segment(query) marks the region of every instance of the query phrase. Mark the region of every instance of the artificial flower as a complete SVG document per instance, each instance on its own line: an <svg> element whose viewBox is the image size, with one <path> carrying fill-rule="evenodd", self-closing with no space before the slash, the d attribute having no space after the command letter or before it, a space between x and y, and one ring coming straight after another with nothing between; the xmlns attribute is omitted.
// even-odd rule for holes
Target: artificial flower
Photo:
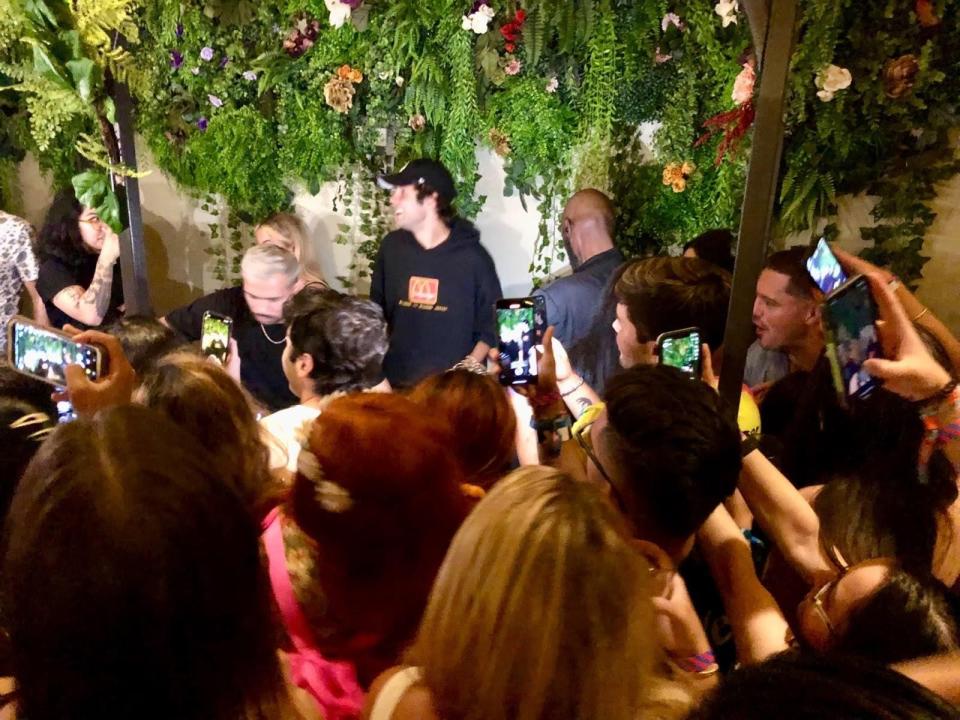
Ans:
<svg viewBox="0 0 960 720"><path fill-rule="evenodd" d="M353 83L361 83L364 77L362 72L360 70L353 68L347 64L343 64L337 71L338 77L348 80Z"/></svg>
<svg viewBox="0 0 960 720"><path fill-rule="evenodd" d="M350 20L353 7L348 3L341 0L325 0L325 4L329 14L329 21L331 26L335 28L340 28Z"/></svg>
<svg viewBox="0 0 960 720"><path fill-rule="evenodd" d="M720 16L722 20L722 24L724 28L728 27L731 23L738 24L737 12L739 11L739 4L738 0L720 0L715 6L715 13Z"/></svg>
<svg viewBox="0 0 960 720"><path fill-rule="evenodd" d="M208 121L206 117L200 117L197 121L196 125L201 132L206 131L208 125Z"/></svg>
<svg viewBox="0 0 960 720"><path fill-rule="evenodd" d="M225 67L229 63L229 59L228 56L224 55L219 64L219 66L221 69Z"/></svg>
<svg viewBox="0 0 960 720"><path fill-rule="evenodd" d="M504 68L504 72L508 75L514 76L519 74L522 68L521 62L515 58L507 62Z"/></svg>
<svg viewBox="0 0 960 720"><path fill-rule="evenodd" d="M214 50L208 46L203 48L200 52L200 58L203 60L208 62L212 60L214 55Z"/></svg>
<svg viewBox="0 0 960 720"><path fill-rule="evenodd" d="M242 76L245 80L253 82L257 80L257 76L255 72L250 70L242 72Z"/></svg>
<svg viewBox="0 0 960 720"><path fill-rule="evenodd" d="M420 132L426 127L426 118L421 114L418 113L413 115L409 118L408 125L414 132Z"/></svg>
<svg viewBox="0 0 960 720"><path fill-rule="evenodd" d="M520 38L522 28L526 18L526 12L520 8L517 12L513 20L501 26L500 32L505 41L505 50L510 53L514 52L516 48L516 44Z"/></svg>
<svg viewBox="0 0 960 720"><path fill-rule="evenodd" d="M402 75L398 75L395 79L395 82L398 87L403 87L405 82L405 80Z"/></svg>
<svg viewBox="0 0 960 720"><path fill-rule="evenodd" d="M696 169L693 163L687 162L681 163L670 163L664 169L662 179L663 184L672 188L673 192L678 193L683 192L686 188L687 179Z"/></svg>
<svg viewBox="0 0 960 720"><path fill-rule="evenodd" d="M351 109L355 90L353 83L350 80L339 77L334 77L328 81L324 87L324 97L327 104L339 113L346 113Z"/></svg>
<svg viewBox="0 0 960 720"><path fill-rule="evenodd" d="M546 92L552 94L556 92L559 86L559 82L557 76L552 76L545 87Z"/></svg>
<svg viewBox="0 0 960 720"><path fill-rule="evenodd" d="M489 25L495 15L494 9L484 2L475 4L471 13L463 16L462 27L465 30L470 30L479 35L485 34L489 30Z"/></svg>
<svg viewBox="0 0 960 720"><path fill-rule="evenodd" d="M180 52L176 50L172 50L170 53L170 65L174 70L178 70L182 65L184 60L183 56Z"/></svg>
<svg viewBox="0 0 960 720"><path fill-rule="evenodd" d="M735 105L740 106L751 100L753 96L755 85L756 75L753 63L749 62L745 62L742 66L742 70L738 75L735 81L732 93L732 99Z"/></svg>
<svg viewBox="0 0 960 720"><path fill-rule="evenodd" d="M898 58L889 60L885 63L882 77L887 96L895 100L905 96L913 89L920 67L918 60L913 54L906 54Z"/></svg>
<svg viewBox="0 0 960 720"><path fill-rule="evenodd" d="M679 30L683 30L684 26L682 20L677 14L671 12L664 15L661 22L661 27L663 32L666 32L671 25L675 27Z"/></svg>
<svg viewBox="0 0 960 720"><path fill-rule="evenodd" d="M200 67L194 67L189 71L194 75L199 75L200 71Z"/></svg>
<svg viewBox="0 0 960 720"><path fill-rule="evenodd" d="M941 22L939 18L936 14L931 0L916 0L915 10L919 24L924 28L932 28L938 26Z"/></svg>
<svg viewBox="0 0 960 720"><path fill-rule="evenodd" d="M661 53L660 48L656 47L655 53L654 60L656 64L662 64L672 60L672 54L665 54Z"/></svg>
<svg viewBox="0 0 960 720"><path fill-rule="evenodd" d="M208 100L212 106L219 108L223 106L223 100L217 96L212 94L208 94Z"/></svg>
<svg viewBox="0 0 960 720"><path fill-rule="evenodd" d="M498 128L493 128L488 132L488 137L495 153L501 157L506 157L510 154L511 150L509 143L509 137L502 131Z"/></svg>
<svg viewBox="0 0 960 720"><path fill-rule="evenodd" d="M818 89L817 96L822 102L831 102L836 93L849 87L852 82L852 76L849 70L832 64L824 68L816 75L815 84Z"/></svg>
<svg viewBox="0 0 960 720"><path fill-rule="evenodd" d="M175 35L177 39L182 39L184 32L184 27L182 23L177 23L175 30Z"/></svg>

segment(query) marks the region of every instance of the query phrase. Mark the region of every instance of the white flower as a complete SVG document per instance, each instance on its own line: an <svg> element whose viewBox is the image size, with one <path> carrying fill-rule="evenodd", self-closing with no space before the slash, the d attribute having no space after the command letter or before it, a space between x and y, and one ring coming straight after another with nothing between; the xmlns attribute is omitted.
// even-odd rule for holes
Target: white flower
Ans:
<svg viewBox="0 0 960 720"><path fill-rule="evenodd" d="M405 80L402 75L398 75L395 79L395 82L398 87L403 87L405 82Z"/></svg>
<svg viewBox="0 0 960 720"><path fill-rule="evenodd" d="M242 73L242 77L246 80L251 82L257 80L257 76L255 72L248 70Z"/></svg>
<svg viewBox="0 0 960 720"><path fill-rule="evenodd" d="M352 8L339 0L325 0L325 4L329 12L329 21L332 27L339 28L348 22L351 16Z"/></svg>
<svg viewBox="0 0 960 720"><path fill-rule="evenodd" d="M722 22L724 29L732 23L737 24L738 22L737 12L739 11L739 4L738 0L720 0L715 6L715 13L722 18Z"/></svg>
<svg viewBox="0 0 960 720"><path fill-rule="evenodd" d="M819 72L815 79L815 84L818 89L817 97L824 102L828 102L832 100L837 92L847 89L852 84L852 76L849 70L832 64L830 64Z"/></svg>
<svg viewBox="0 0 960 720"><path fill-rule="evenodd" d="M546 92L551 93L551 94L556 92L558 88L559 84L558 78L554 76L548 82L545 88Z"/></svg>
<svg viewBox="0 0 960 720"><path fill-rule="evenodd" d="M682 21L678 15L672 12L664 15L662 19L661 26L663 32L666 32L669 26L673 25L680 30L684 29Z"/></svg>
<svg viewBox="0 0 960 720"><path fill-rule="evenodd" d="M488 5L482 5L472 14L463 16L462 26L464 30L471 30L476 34L480 35L484 34L488 31L489 25L495 15L495 11Z"/></svg>

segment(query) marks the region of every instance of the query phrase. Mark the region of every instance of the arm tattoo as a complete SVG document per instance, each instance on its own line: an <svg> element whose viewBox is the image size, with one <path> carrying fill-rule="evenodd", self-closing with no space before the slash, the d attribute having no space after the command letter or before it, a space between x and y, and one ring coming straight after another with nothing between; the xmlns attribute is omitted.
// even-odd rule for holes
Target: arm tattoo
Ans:
<svg viewBox="0 0 960 720"><path fill-rule="evenodd" d="M98 262L93 280L81 299L82 302L94 305L98 316L104 318L109 308L113 278L113 265L102 264Z"/></svg>
<svg viewBox="0 0 960 720"><path fill-rule="evenodd" d="M592 404L590 398L586 397L581 397L576 400L577 408L577 414L578 419Z"/></svg>

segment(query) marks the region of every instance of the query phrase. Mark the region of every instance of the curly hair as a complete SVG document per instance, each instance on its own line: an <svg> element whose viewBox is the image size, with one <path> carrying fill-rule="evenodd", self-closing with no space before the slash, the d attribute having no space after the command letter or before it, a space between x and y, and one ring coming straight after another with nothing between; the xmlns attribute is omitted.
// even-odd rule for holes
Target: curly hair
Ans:
<svg viewBox="0 0 960 720"><path fill-rule="evenodd" d="M431 195L435 195L437 213L441 220L448 226L452 225L457 216L457 212L453 206L451 200L445 197L434 188L427 183L422 183L416 186L416 191L418 202L422 203L424 199Z"/></svg>
<svg viewBox="0 0 960 720"><path fill-rule="evenodd" d="M54 198L37 239L36 248L41 262L50 259L57 259L71 266L79 265L87 255L80 231L79 220L84 208L77 200L71 191L61 191Z"/></svg>

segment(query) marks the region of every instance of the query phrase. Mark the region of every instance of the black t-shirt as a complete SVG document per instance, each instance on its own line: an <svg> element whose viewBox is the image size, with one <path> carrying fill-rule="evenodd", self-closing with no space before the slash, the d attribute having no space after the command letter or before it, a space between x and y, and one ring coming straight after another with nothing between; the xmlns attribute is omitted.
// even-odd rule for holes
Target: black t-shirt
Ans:
<svg viewBox="0 0 960 720"><path fill-rule="evenodd" d="M61 291L72 286L81 286L85 291L93 280L99 255L89 253L78 265L71 265L58 258L48 258L40 265L37 283L37 290L44 303L51 325L60 329L67 323L82 329L87 326L63 312L53 304L53 298ZM101 324L106 325L121 316L119 309L124 303L120 265L119 261L114 264L109 308Z"/></svg>
<svg viewBox="0 0 960 720"><path fill-rule="evenodd" d="M298 403L297 399L291 392L282 368L282 356L285 346L286 325L282 324L262 325L251 314L245 300L242 287L238 286L217 291L201 298L182 308L172 311L165 316L168 324L192 342L201 340L203 312L210 311L233 318L232 334L237 343L241 364L241 378L244 385L256 399L273 411L285 408Z"/></svg>

